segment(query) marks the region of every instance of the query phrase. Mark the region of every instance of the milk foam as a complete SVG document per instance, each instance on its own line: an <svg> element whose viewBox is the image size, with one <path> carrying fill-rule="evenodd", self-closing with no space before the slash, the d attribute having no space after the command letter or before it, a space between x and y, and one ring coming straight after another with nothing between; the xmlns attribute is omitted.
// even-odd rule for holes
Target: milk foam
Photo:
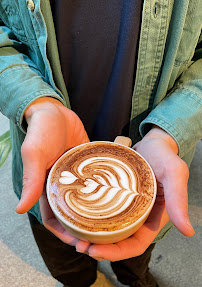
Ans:
<svg viewBox="0 0 202 287"><path fill-rule="evenodd" d="M49 185L51 203L57 211L58 214L66 221L82 229L95 232L119 230L132 224L145 214L153 199L154 195L154 184L152 172L143 158L134 151L123 146L111 143L103 142L96 142L76 147L67 152L57 163L53 168Z"/></svg>
<svg viewBox="0 0 202 287"><path fill-rule="evenodd" d="M82 179L82 186L76 195L72 195L72 188L69 188L65 195L66 204L76 213L91 219L101 219L114 217L126 210L138 194L137 189L137 180L132 170L123 162L117 159L103 156L104 157L92 157L80 162L74 175L71 171L63 171L59 180L61 184L68 185L74 188L74 185L78 179ZM90 175L86 176L86 170L91 170Z"/></svg>

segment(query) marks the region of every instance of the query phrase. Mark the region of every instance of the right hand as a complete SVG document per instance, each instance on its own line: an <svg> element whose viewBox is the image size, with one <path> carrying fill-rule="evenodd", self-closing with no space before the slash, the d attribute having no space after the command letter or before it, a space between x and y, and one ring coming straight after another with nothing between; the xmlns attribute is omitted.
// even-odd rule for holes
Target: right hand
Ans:
<svg viewBox="0 0 202 287"><path fill-rule="evenodd" d="M49 97L45 97L36 100L27 108L24 115L28 125L27 133L24 141L22 145L21 152L23 164L23 187L21 199L16 208L16 212L21 214L30 210L36 203L39 199L42 218L44 226L66 243L74 245L79 241L66 231L64 229L56 219L48 204L44 187L49 170L55 162L64 152L73 147L89 141L87 134L81 121L77 115L72 111L64 106L56 99Z"/></svg>
<svg viewBox="0 0 202 287"><path fill-rule="evenodd" d="M105 260L114 261L127 259L133 257L139 256L144 253L165 225L170 220L181 233L186 236L193 236L195 233L189 219L188 212L188 196L187 187L189 172L187 165L178 155L178 146L174 139L165 131L154 125L153 128L145 135L141 141L137 142L133 148L146 159L153 169L157 182L157 195L154 206L149 216L143 225L131 236L119 242L112 244L99 245L94 244L89 247L88 254L95 259L100 260ZM78 242L76 250L82 252L85 247Z"/></svg>

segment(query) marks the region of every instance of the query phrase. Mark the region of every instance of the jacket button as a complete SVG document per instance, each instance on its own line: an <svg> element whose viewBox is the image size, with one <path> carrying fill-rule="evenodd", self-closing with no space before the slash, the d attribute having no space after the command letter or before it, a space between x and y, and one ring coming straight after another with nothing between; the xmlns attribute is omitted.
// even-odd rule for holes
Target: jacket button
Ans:
<svg viewBox="0 0 202 287"><path fill-rule="evenodd" d="M160 12L161 7L160 3L156 2L155 2L154 6L153 11L154 18L157 18Z"/></svg>
<svg viewBox="0 0 202 287"><path fill-rule="evenodd" d="M35 5L33 1L31 0L27 0L27 3L26 1L28 9L32 12L34 11L35 7Z"/></svg>

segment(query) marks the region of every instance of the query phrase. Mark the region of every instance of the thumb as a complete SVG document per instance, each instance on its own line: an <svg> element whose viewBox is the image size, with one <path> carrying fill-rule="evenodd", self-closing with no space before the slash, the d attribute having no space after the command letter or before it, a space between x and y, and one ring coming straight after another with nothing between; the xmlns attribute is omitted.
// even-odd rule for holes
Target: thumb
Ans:
<svg viewBox="0 0 202 287"><path fill-rule="evenodd" d="M193 236L195 232L190 222L188 212L188 199L187 182L188 176L187 179L185 173L185 169L182 169L180 173L173 173L169 179L169 180L164 181L164 186L165 200L167 212L169 216L171 221L175 226L183 235L188 236Z"/></svg>
<svg viewBox="0 0 202 287"><path fill-rule="evenodd" d="M16 208L16 212L20 214L26 213L28 211L36 204L40 197L43 191L44 184L46 175L46 170L45 165L42 159L37 151L32 151L26 148L22 148L23 173L23 186L21 198Z"/></svg>

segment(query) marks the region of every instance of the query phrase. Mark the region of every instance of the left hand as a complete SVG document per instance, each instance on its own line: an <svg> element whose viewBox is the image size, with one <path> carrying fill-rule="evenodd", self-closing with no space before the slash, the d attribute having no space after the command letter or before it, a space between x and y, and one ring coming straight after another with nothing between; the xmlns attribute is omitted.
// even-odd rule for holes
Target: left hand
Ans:
<svg viewBox="0 0 202 287"><path fill-rule="evenodd" d="M141 228L134 234L130 237L115 244L99 245L94 244L92 245L82 242L76 243L77 251L82 252L88 251L89 256L99 260L117 261L141 255L149 246L164 226L170 220L181 233L186 236L193 236L195 232L194 231L189 220L188 211L188 199L187 186L189 174L188 168L185 162L177 155L178 151L177 145L173 138L161 129L155 126L144 138L133 147L140 154L149 162L155 174L157 181L157 197L153 208L148 218Z"/></svg>
<svg viewBox="0 0 202 287"><path fill-rule="evenodd" d="M45 185L48 172L56 160L66 151L77 145L85 143L89 141L87 134L81 121L77 115L72 111L64 106L60 101L49 96L45 96L35 100L26 108L24 115L28 125L27 132L25 139L22 145L21 151L23 166L23 188L21 198L16 208L16 212L21 214L30 210L39 199L42 221L44 226L57 237L64 242L74 246L80 240L64 229L64 228L55 217L48 203L45 191Z"/></svg>

